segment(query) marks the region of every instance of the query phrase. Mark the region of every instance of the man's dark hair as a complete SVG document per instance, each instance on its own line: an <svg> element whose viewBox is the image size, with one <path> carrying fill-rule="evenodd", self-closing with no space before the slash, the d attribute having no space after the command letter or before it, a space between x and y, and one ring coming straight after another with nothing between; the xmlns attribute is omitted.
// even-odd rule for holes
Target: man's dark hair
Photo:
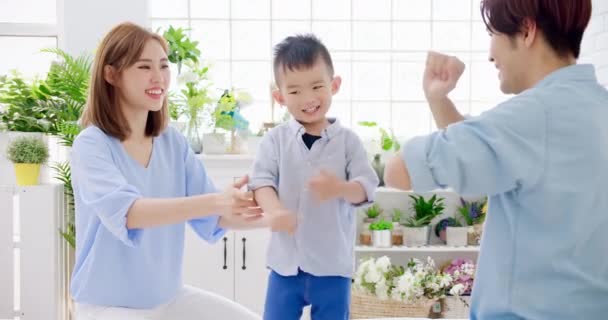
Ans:
<svg viewBox="0 0 608 320"><path fill-rule="evenodd" d="M320 57L328 68L329 74L333 77L334 71L331 57L327 49L318 38L311 34L297 35L288 37L274 47L274 60L273 65L275 80L278 81L279 72L284 72L287 70L293 71L302 68L311 68Z"/></svg>
<svg viewBox="0 0 608 320"><path fill-rule="evenodd" d="M483 20L489 31L513 36L521 32L526 19L535 22L538 29L541 30L546 40L559 56L564 57L572 54L575 58L579 57L582 38L591 16L591 0L482 0L480 9Z"/></svg>

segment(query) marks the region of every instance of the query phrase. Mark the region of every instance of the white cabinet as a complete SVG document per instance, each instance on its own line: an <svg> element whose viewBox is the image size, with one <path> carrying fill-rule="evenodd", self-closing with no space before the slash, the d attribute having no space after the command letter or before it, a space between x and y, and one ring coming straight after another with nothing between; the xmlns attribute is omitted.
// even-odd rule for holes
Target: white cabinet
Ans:
<svg viewBox="0 0 608 320"><path fill-rule="evenodd" d="M214 244L210 244L200 239L191 229L187 227L185 243L183 277L184 283L190 285L214 292L235 301L261 315L263 310L266 293L267 280L269 272L266 267L266 249L271 233L266 229L261 229L245 231L228 231L224 237ZM222 189L233 183L237 179L248 173L253 162L253 157L249 155L223 155L211 156L205 155L200 157L204 164L208 174L218 189Z"/></svg>

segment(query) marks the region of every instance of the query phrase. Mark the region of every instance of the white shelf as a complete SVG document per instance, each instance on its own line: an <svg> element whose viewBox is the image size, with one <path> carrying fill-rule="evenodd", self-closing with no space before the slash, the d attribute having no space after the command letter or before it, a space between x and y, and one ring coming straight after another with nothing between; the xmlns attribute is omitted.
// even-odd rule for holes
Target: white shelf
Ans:
<svg viewBox="0 0 608 320"><path fill-rule="evenodd" d="M399 246L395 246L388 248L380 248L369 246L356 246L355 249L356 252L453 252L457 253L468 252L479 252L479 246L450 247L443 245L428 245L430 246L413 247Z"/></svg>

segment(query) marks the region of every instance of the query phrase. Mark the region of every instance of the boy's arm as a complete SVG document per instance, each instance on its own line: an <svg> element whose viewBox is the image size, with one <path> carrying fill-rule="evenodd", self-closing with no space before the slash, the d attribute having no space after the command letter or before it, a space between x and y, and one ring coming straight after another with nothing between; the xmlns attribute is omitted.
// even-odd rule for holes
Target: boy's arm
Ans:
<svg viewBox="0 0 608 320"><path fill-rule="evenodd" d="M357 181L346 181L342 180L332 173L324 170L321 170L319 174L311 179L309 185L319 200L324 201L338 198L342 198L351 203L355 204L362 203L367 201L367 194L362 184Z"/></svg>
<svg viewBox="0 0 608 320"><path fill-rule="evenodd" d="M443 129L449 125L464 120L464 116L458 111L453 103L448 97L448 93L454 89L460 77L464 71L465 65L455 57L441 54L433 51L429 51L426 62L426 67L424 72L423 87L425 95L438 128Z"/></svg>
<svg viewBox="0 0 608 320"><path fill-rule="evenodd" d="M254 198L265 213L266 225L271 227L272 231L284 231L290 233L295 232L296 224L296 215L290 212L282 205L274 188L267 186L254 190Z"/></svg>

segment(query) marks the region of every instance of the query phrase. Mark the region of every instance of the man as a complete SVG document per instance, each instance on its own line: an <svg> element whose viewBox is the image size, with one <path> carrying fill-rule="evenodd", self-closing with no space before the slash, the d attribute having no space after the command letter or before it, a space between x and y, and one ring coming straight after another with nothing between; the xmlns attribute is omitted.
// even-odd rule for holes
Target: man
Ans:
<svg viewBox="0 0 608 320"><path fill-rule="evenodd" d="M428 55L424 79L424 91L440 131L408 141L400 157L392 158L387 165L384 179L389 186L420 191L449 187L464 195L490 195L489 209L481 245L471 307L471 319L605 319L608 315L608 141L608 91L597 83L593 66L575 64L580 52L580 43L591 14L591 0L483 0L480 8L491 39L489 59L499 71L500 90L514 97L479 116L465 119L447 96L464 70L464 64L455 58L432 52Z"/></svg>

